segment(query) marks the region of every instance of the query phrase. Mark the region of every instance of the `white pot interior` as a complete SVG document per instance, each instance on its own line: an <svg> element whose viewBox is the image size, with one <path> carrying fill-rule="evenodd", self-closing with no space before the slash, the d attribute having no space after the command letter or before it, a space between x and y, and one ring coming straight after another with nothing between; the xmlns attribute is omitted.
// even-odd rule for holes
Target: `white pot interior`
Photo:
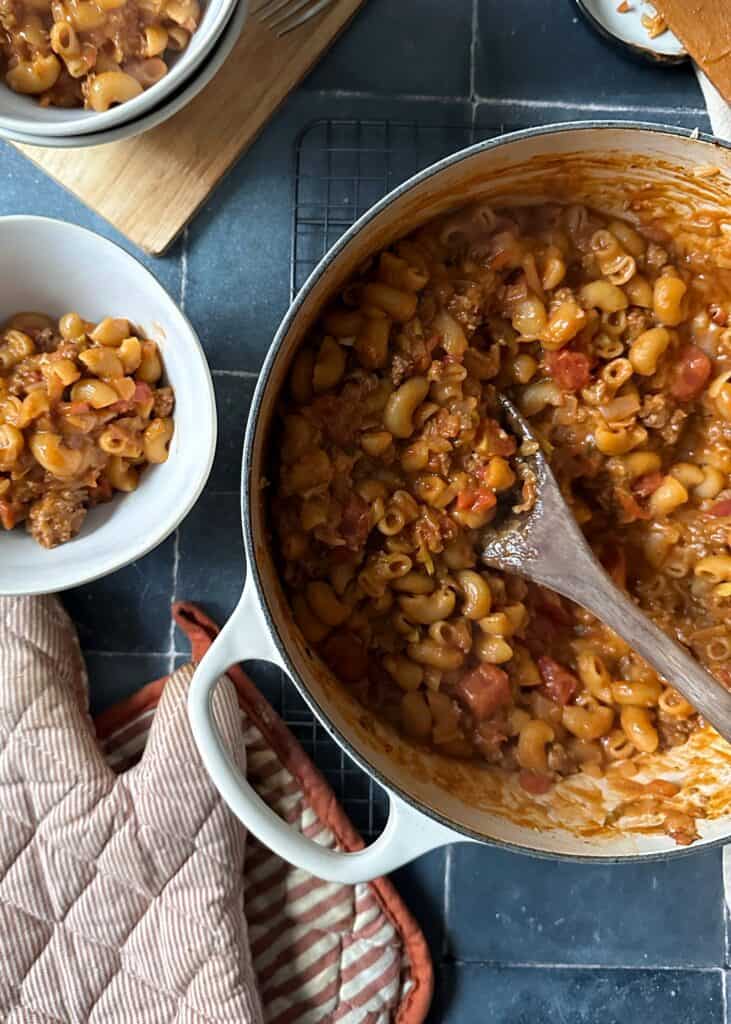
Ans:
<svg viewBox="0 0 731 1024"><path fill-rule="evenodd" d="M291 619L268 544L265 498L259 481L267 477L267 439L275 404L294 352L328 298L340 288L363 259L433 217L478 197L498 206L552 200L587 203L643 223L661 219L676 232L679 245L704 246L717 265L731 268L731 215L731 151L718 144L662 129L606 125L545 129L478 146L414 179L363 219L315 272L283 325L262 377L249 428L245 486L250 486L249 521L253 546L247 542L250 565L255 559L259 591L294 678L322 720L365 767L391 787L451 825L476 836L543 853L593 858L667 854L680 850L662 831L643 831L658 825L647 817L623 815L620 826L608 823L608 814L629 799L629 794L580 774L560 781L546 797L530 797L514 781L486 765L458 761L416 748L357 703L308 648ZM642 755L640 781L662 776L684 785L678 801L705 807L697 847L727 837L731 827L731 749L709 729L695 734L688 743L663 755ZM703 170L712 165L720 170L707 178Z"/></svg>

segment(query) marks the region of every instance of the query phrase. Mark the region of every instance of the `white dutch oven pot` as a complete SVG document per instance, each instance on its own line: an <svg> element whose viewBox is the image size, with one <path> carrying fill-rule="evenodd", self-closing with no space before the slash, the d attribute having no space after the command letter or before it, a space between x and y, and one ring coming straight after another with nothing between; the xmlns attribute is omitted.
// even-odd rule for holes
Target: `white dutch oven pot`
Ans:
<svg viewBox="0 0 731 1024"><path fill-rule="evenodd" d="M584 122L523 131L471 147L427 169L391 193L364 215L322 260L287 313L261 371L248 422L243 454L242 519L248 574L238 607L197 669L190 690L189 709L193 732L206 768L231 809L260 840L286 860L318 876L350 884L384 874L431 849L455 841L479 841L539 854L598 861L665 856L682 852L661 829L645 835L628 822L622 831L604 824L606 808L619 802L605 787L582 775L560 782L547 797L533 798L488 766L454 761L415 747L358 704L311 650L294 625L278 581L267 525L265 480L270 479L270 424L293 354L324 305L365 258L436 215L480 197L497 205L548 199L588 202L646 222L668 217L689 245L707 244L731 266L731 225L720 227L702 211L727 209L731 222L731 151L719 142L678 129L638 124ZM372 845L357 853L330 852L298 833L268 808L240 773L224 747L212 715L211 696L220 676L235 662L257 659L272 662L288 674L324 727L364 770L387 790L391 809L385 831ZM709 816L700 822L701 837L692 849L727 840L731 832L731 754L712 733L705 732L666 755L646 755L648 779L657 774L685 782L707 801ZM706 176L704 169L715 164L722 173Z"/></svg>

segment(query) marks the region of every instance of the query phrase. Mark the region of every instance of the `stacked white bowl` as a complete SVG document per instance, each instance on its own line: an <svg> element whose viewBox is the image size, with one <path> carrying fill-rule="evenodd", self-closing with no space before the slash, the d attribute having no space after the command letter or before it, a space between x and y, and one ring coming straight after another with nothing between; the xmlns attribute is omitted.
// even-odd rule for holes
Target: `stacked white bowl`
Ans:
<svg viewBox="0 0 731 1024"><path fill-rule="evenodd" d="M94 146L138 135L162 123L189 103L212 79L229 55L240 35L247 17L249 0L204 0L202 18L186 49L171 59L168 73L158 82L132 99L101 113L79 108L41 107L34 97L16 94L0 78L0 138L29 145L57 148L76 148Z"/></svg>
<svg viewBox="0 0 731 1024"><path fill-rule="evenodd" d="M174 431L166 463L147 467L136 490L91 508L77 537L51 550L41 547L23 527L1 532L0 595L55 592L96 579L142 557L165 539L192 508L206 483L215 454L217 425L213 385L202 346L191 324L152 274L131 255L107 239L75 225L45 218L21 215L0 218L0 321L18 309L42 312L56 318L71 310L95 322L110 315L127 317L143 334L157 343L162 356L166 381L175 393Z"/></svg>

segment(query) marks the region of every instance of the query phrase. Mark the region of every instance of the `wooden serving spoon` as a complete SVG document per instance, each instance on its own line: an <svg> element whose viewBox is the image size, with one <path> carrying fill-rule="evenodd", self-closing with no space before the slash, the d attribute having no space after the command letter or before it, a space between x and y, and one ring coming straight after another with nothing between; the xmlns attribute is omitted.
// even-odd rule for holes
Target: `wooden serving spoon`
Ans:
<svg viewBox="0 0 731 1024"><path fill-rule="evenodd" d="M585 608L618 634L701 713L727 741L731 743L731 693L709 673L680 645L671 639L616 586L593 554L564 499L546 458L528 424L509 399L500 394L499 399L508 425L517 438L533 442L534 453L520 456L525 466L535 477L536 496L534 506L527 512L508 511L504 517L493 522L483 537L482 561L490 567L517 574L551 589Z"/></svg>

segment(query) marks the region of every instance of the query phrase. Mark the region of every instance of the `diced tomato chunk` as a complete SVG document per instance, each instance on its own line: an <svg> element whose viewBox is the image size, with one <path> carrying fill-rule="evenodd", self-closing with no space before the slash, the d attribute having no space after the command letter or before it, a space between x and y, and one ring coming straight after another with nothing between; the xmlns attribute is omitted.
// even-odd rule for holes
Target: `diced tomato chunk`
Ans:
<svg viewBox="0 0 731 1024"><path fill-rule="evenodd" d="M458 494L456 501L457 509L462 510L470 508L476 496L476 491L472 489L465 489Z"/></svg>
<svg viewBox="0 0 731 1024"><path fill-rule="evenodd" d="M548 697L555 702L563 706L569 703L578 688L578 680L576 676L551 657L545 655L538 658L538 668L544 683L542 688Z"/></svg>
<svg viewBox="0 0 731 1024"><path fill-rule="evenodd" d="M680 351L674 368L670 390L672 395L681 402L688 401L697 397L703 391L711 372L711 362L709 358L697 345L687 345Z"/></svg>
<svg viewBox="0 0 731 1024"><path fill-rule="evenodd" d="M545 357L545 364L548 372L562 390L571 391L577 391L587 386L590 380L590 371L591 365L589 357L584 353L564 348L556 352L548 352Z"/></svg>
<svg viewBox="0 0 731 1024"><path fill-rule="evenodd" d="M495 493L492 489L484 487L479 487L474 489L468 488L460 492L457 497L456 501L458 510L469 510L475 512L483 512L495 507L497 500Z"/></svg>
<svg viewBox="0 0 731 1024"><path fill-rule="evenodd" d="M543 587L538 588L539 595L538 606L541 612L543 612L556 623L563 626L572 625L574 621L573 614L571 607L560 595Z"/></svg>
<svg viewBox="0 0 731 1024"><path fill-rule="evenodd" d="M4 500L0 500L0 523L5 530L12 530L18 521L18 509L11 502Z"/></svg>
<svg viewBox="0 0 731 1024"><path fill-rule="evenodd" d="M534 771L522 770L519 775L519 784L525 791L533 795L542 795L549 791L553 784L553 779L548 775Z"/></svg>
<svg viewBox="0 0 731 1024"><path fill-rule="evenodd" d="M508 739L506 732L506 724L502 716L498 716L497 718L481 722L475 736L475 740L478 745L483 748L490 748L497 752L500 748Z"/></svg>
<svg viewBox="0 0 731 1024"><path fill-rule="evenodd" d="M620 507L619 523L628 523L640 520L646 520L650 518L651 514L649 510L641 505L634 496L626 492L621 488L615 489L615 496Z"/></svg>
<svg viewBox="0 0 731 1024"><path fill-rule="evenodd" d="M635 495L640 498L647 498L656 491L664 480L664 474L659 471L654 471L646 474L638 478L632 485L632 490Z"/></svg>
<svg viewBox="0 0 731 1024"><path fill-rule="evenodd" d="M331 634L322 645L322 657L337 677L348 683L355 683L368 675L368 654L362 641L356 634L347 631Z"/></svg>
<svg viewBox="0 0 731 1024"><path fill-rule="evenodd" d="M368 505L359 495L352 493L344 506L340 523L339 530L349 549L353 551L359 551L364 545L370 529L370 510Z"/></svg>
<svg viewBox="0 0 731 1024"><path fill-rule="evenodd" d="M84 401L80 401L78 402L71 402L68 407L68 412L73 415L83 415L88 413L91 411L91 407L89 403Z"/></svg>
<svg viewBox="0 0 731 1024"><path fill-rule="evenodd" d="M624 549L615 543L604 547L601 556L601 562L606 571L616 585L623 589L626 589L627 577L627 564Z"/></svg>
<svg viewBox="0 0 731 1024"><path fill-rule="evenodd" d="M497 420L490 418L486 418L481 422L480 431L485 444L485 454L504 456L514 454L517 449L516 439L505 431Z"/></svg>
<svg viewBox="0 0 731 1024"><path fill-rule="evenodd" d="M132 400L135 403L143 403L149 401L152 397L152 391L149 385L145 382L136 382Z"/></svg>
<svg viewBox="0 0 731 1024"><path fill-rule="evenodd" d="M113 412L117 414L122 414L132 412L134 411L134 402L130 400L120 400L105 408L104 412Z"/></svg>
<svg viewBox="0 0 731 1024"><path fill-rule="evenodd" d="M457 694L478 721L489 718L502 706L511 702L511 692L507 673L498 667L488 663L483 663L464 676L456 685Z"/></svg>
<svg viewBox="0 0 731 1024"><path fill-rule="evenodd" d="M718 517L724 517L731 516L731 498L723 499L715 503L709 510L709 514Z"/></svg>

